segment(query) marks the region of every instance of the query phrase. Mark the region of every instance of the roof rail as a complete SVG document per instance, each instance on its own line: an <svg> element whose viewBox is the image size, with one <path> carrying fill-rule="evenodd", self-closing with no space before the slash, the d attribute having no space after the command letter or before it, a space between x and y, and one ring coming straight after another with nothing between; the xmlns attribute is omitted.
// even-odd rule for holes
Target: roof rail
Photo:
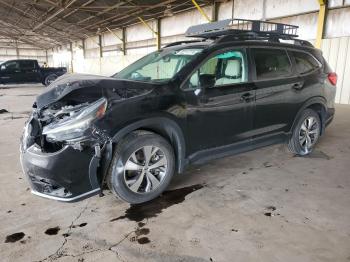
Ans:
<svg viewBox="0 0 350 262"><path fill-rule="evenodd" d="M298 26L286 24L270 22L262 21L258 20L238 19L228 19L220 21L192 26L187 29L186 34L187 37L196 37L208 39L214 39L224 35L235 35L249 33L254 33L255 36L270 37L276 36L283 37L298 37L297 32Z"/></svg>
<svg viewBox="0 0 350 262"><path fill-rule="evenodd" d="M178 45L190 43L202 42L204 40L186 40L182 41L179 41L167 44L164 46L162 47L164 48Z"/></svg>

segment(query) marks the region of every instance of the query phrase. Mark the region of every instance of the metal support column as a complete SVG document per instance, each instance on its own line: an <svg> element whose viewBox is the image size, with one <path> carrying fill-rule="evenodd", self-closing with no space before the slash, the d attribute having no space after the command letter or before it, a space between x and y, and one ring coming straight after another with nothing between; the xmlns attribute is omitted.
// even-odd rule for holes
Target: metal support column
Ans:
<svg viewBox="0 0 350 262"><path fill-rule="evenodd" d="M262 12L263 10L262 15L262 20L265 21L266 21L266 0L263 0L263 8Z"/></svg>
<svg viewBox="0 0 350 262"><path fill-rule="evenodd" d="M82 39L82 44L83 56L84 60L86 56L85 45L85 39Z"/></svg>
<svg viewBox="0 0 350 262"><path fill-rule="evenodd" d="M71 73L73 73L74 72L73 67L73 46L71 41L70 43L70 47L71 61L70 60L71 66Z"/></svg>
<svg viewBox="0 0 350 262"><path fill-rule="evenodd" d="M218 21L218 15L219 9L218 11L219 5L219 3L215 0L213 1L212 12L212 20L213 22Z"/></svg>
<svg viewBox="0 0 350 262"><path fill-rule="evenodd" d="M126 55L127 54L126 43L127 39L126 41L126 29L124 26L122 29L122 47L123 55Z"/></svg>
<svg viewBox="0 0 350 262"><path fill-rule="evenodd" d="M102 42L102 37L100 33L98 36L99 53L99 57L102 58L103 57Z"/></svg>
<svg viewBox="0 0 350 262"><path fill-rule="evenodd" d="M105 28L118 39L121 41L122 41L122 50L124 55L126 54L125 50L125 46L124 42L125 44L124 38L125 40L125 28L122 29L122 37L119 37L117 34L107 27Z"/></svg>
<svg viewBox="0 0 350 262"><path fill-rule="evenodd" d="M157 20L157 27L156 42L157 50L160 50L161 46L161 20L159 17Z"/></svg>
<svg viewBox="0 0 350 262"><path fill-rule="evenodd" d="M320 6L319 11L318 17L317 32L315 44L316 49L317 48L321 48L322 41L324 33L324 27L326 19L327 7L327 0L318 0Z"/></svg>
<svg viewBox="0 0 350 262"><path fill-rule="evenodd" d="M18 42L16 39L15 42L16 54L16 58L19 59L19 53Z"/></svg>
<svg viewBox="0 0 350 262"><path fill-rule="evenodd" d="M160 20L159 23L157 19L157 28L158 32L153 29L149 24L140 17L137 18L151 31L156 35L156 42L157 48L159 51L161 42L160 39Z"/></svg>

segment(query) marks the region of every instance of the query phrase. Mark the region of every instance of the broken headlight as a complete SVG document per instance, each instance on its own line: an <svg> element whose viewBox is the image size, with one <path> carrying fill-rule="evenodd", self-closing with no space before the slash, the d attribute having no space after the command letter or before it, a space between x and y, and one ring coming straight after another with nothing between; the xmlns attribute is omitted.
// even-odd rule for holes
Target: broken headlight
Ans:
<svg viewBox="0 0 350 262"><path fill-rule="evenodd" d="M107 101L104 97L98 100L81 108L77 111L71 112L69 116L66 117L53 122L43 128L43 135L46 135L46 139L51 142L60 141L65 141L83 139L85 131L90 127L92 122L97 119L101 118L105 113L107 106Z"/></svg>

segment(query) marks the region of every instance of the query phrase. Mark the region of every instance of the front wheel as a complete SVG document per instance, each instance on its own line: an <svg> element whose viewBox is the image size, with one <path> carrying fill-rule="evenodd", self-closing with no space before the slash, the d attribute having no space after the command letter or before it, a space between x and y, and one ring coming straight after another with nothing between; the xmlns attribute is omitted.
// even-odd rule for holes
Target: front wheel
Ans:
<svg viewBox="0 0 350 262"><path fill-rule="evenodd" d="M49 74L49 75L45 77L44 81L44 85L47 86L49 85L57 79L57 75L53 74Z"/></svg>
<svg viewBox="0 0 350 262"><path fill-rule="evenodd" d="M311 153L320 136L321 130L321 123L319 115L314 110L310 109L305 109L302 114L300 118L294 129L288 145L289 148L292 153L302 156Z"/></svg>
<svg viewBox="0 0 350 262"><path fill-rule="evenodd" d="M111 191L118 197L123 200L132 204L136 204L149 201L160 195L168 186L175 171L175 159L173 150L170 144L162 137L153 133L145 131L136 131L129 135L117 145L114 154L110 168L107 177L107 183Z"/></svg>

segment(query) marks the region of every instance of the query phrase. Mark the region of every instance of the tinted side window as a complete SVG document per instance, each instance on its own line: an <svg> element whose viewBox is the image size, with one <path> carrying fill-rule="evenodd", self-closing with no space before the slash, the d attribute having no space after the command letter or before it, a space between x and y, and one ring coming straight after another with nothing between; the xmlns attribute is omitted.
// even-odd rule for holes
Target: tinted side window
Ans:
<svg viewBox="0 0 350 262"><path fill-rule="evenodd" d="M5 63L1 66L2 70L3 68L7 70L18 70L19 68L19 63L16 61L12 61Z"/></svg>
<svg viewBox="0 0 350 262"><path fill-rule="evenodd" d="M296 67L298 73L301 74L305 74L313 71L319 68L320 67L320 63L314 58L310 55L306 53L302 52L293 52L293 55L295 59Z"/></svg>
<svg viewBox="0 0 350 262"><path fill-rule="evenodd" d="M285 50L273 49L252 49L253 59L254 57L256 67L257 79L259 80L275 78L279 78L289 76L292 74L292 69L290 61L288 56Z"/></svg>
<svg viewBox="0 0 350 262"><path fill-rule="evenodd" d="M34 61L20 61L20 68L23 69L34 69Z"/></svg>

